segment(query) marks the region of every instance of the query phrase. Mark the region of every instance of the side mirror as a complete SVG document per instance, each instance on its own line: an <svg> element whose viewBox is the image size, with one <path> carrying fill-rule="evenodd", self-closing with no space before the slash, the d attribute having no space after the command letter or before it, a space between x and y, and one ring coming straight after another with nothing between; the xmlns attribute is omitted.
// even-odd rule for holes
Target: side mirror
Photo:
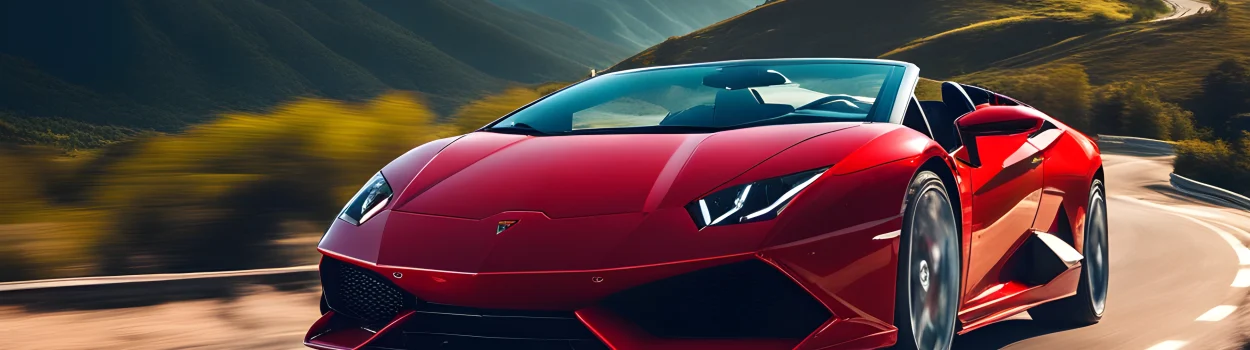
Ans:
<svg viewBox="0 0 1250 350"><path fill-rule="evenodd" d="M1042 128L1045 120L1041 113L1028 107L1014 106L985 106L956 119L955 124L967 153L967 159L960 159L974 167L980 167L981 163L976 141L978 137L991 136L1012 135L1036 132Z"/></svg>

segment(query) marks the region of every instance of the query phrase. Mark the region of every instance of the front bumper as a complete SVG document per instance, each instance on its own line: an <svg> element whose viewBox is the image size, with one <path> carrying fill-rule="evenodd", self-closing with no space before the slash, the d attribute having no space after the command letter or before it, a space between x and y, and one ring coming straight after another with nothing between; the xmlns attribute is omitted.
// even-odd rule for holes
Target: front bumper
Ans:
<svg viewBox="0 0 1250 350"><path fill-rule="evenodd" d="M476 290L492 291L490 298L477 293L468 293L451 304L428 300L406 291L394 282L405 280L441 280L446 272L375 266L329 254L323 260L321 271L327 312L308 332L304 344L321 349L559 349L563 350L640 349L792 349L832 319L829 310L772 265L750 254L653 266L593 271L509 274L460 274L461 281L471 280ZM601 285L609 280L649 280L615 292L607 286L596 301L575 309L554 307L570 305L551 301L550 295L566 295L561 288L543 282L582 278L588 283ZM516 308L522 299L533 301L524 308Z"/></svg>

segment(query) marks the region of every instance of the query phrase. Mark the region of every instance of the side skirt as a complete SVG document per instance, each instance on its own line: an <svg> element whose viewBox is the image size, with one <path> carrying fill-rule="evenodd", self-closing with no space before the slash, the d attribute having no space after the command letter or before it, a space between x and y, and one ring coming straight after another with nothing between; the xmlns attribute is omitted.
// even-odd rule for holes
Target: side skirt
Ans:
<svg viewBox="0 0 1250 350"><path fill-rule="evenodd" d="M1043 303L1075 295L1082 271L1081 261L1085 258L1074 248L1061 238L1051 233L1036 231L1013 253L1012 260L1017 260L1012 272L1006 282L995 286L973 299L974 303L960 311L960 319L964 323L959 333L960 335L1023 312L1032 307Z"/></svg>

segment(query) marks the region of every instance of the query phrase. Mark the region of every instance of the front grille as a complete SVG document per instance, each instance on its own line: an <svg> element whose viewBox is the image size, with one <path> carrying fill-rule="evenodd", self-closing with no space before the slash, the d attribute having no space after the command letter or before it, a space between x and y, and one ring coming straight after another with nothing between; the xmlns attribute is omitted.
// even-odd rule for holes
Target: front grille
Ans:
<svg viewBox="0 0 1250 350"><path fill-rule="evenodd" d="M389 322L407 305L411 304L411 298L404 292L376 273L353 265L329 258L323 258L320 268L321 278L327 306L338 314L357 320L366 325Z"/></svg>
<svg viewBox="0 0 1250 350"><path fill-rule="evenodd" d="M482 309L421 302L416 309L416 313L396 332L391 332L371 345L370 349L432 349L449 350L472 349L565 350L605 350L609 349L570 311L529 311Z"/></svg>
<svg viewBox="0 0 1250 350"><path fill-rule="evenodd" d="M639 326L653 335L661 338L766 339L804 339L832 316L829 310L789 278L771 266L759 260L751 260L702 270L657 281L615 294L604 301L604 305L621 317Z"/></svg>

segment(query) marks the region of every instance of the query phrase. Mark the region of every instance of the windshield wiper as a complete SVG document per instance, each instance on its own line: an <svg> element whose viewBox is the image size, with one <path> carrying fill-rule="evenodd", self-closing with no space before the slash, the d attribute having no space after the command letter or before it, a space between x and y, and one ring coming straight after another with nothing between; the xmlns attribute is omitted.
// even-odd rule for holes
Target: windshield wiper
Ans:
<svg viewBox="0 0 1250 350"><path fill-rule="evenodd" d="M496 126L485 129L485 131L491 131L503 133L507 133L527 135L548 135L548 134L525 123L519 122L514 122L509 126Z"/></svg>
<svg viewBox="0 0 1250 350"><path fill-rule="evenodd" d="M605 134L669 134L692 133L706 133L719 131L723 129L717 127L701 126L671 125L655 125L651 126L621 127L601 128L583 129L570 131L570 134L586 135Z"/></svg>
<svg viewBox="0 0 1250 350"><path fill-rule="evenodd" d="M858 119L845 119L833 117L810 115L799 113L789 113L787 114L771 118L733 125L726 127L734 129L760 126L784 124L799 124L812 123L835 122L861 122L866 120Z"/></svg>

